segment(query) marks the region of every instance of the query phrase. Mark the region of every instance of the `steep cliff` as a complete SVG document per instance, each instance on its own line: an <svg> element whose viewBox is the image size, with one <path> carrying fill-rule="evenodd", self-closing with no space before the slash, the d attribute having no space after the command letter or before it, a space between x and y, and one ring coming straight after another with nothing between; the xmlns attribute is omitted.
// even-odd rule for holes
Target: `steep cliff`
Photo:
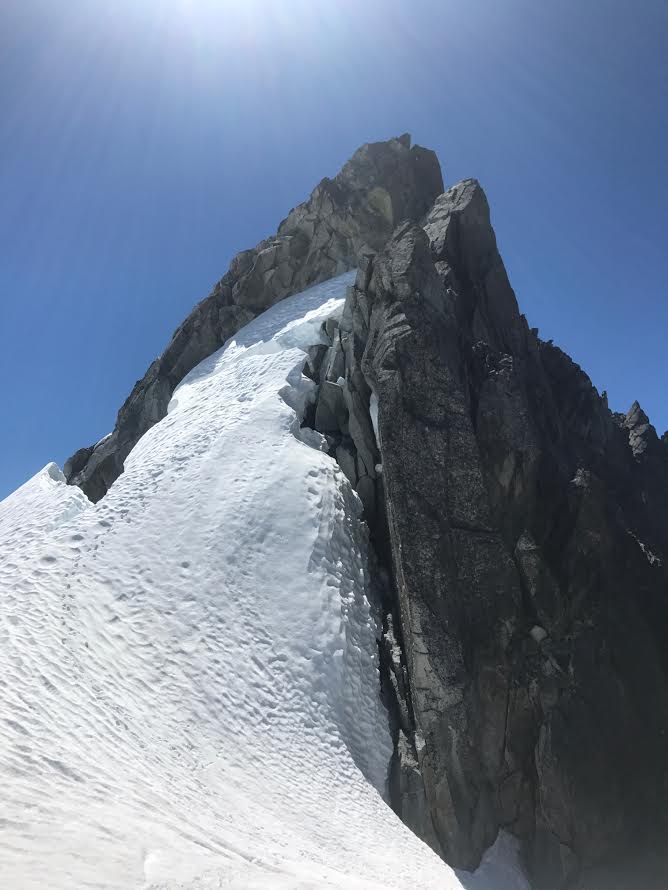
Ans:
<svg viewBox="0 0 668 890"><path fill-rule="evenodd" d="M553 344L542 342L520 314L497 249L486 200L478 183L469 179L440 196L421 222L400 224L383 251L364 265L348 298L339 335L345 360L344 415L334 453L354 452L357 471L349 474L366 504L379 550L388 554L395 589L387 620L388 684L396 701L395 806L405 819L451 863L470 869L503 826L522 838L536 888L559 888L584 875L594 882L601 862L660 852L666 829L668 698L668 576L667 571L668 451L636 403L626 417L614 416L581 369Z"/></svg>

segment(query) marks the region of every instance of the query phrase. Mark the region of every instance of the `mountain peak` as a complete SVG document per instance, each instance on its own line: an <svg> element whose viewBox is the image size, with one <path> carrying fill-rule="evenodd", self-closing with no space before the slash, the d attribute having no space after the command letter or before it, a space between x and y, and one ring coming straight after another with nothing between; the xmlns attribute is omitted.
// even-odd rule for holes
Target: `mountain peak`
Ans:
<svg viewBox="0 0 668 890"><path fill-rule="evenodd" d="M123 471L124 460L142 435L166 415L171 393L187 372L222 345L238 329L274 303L309 286L359 266L367 255L381 249L398 223L404 219L420 220L444 188L438 159L433 151L412 145L409 134L385 141L365 144L357 150L335 178L322 180L305 202L293 209L278 227L277 233L251 249L242 251L232 260L229 270L205 300L198 304L177 330L162 355L153 362L121 408L112 434L100 443L77 451L65 464L68 482L79 485L93 501L98 501Z"/></svg>
<svg viewBox="0 0 668 890"><path fill-rule="evenodd" d="M113 434L67 461L66 477L98 501L123 471L125 458L148 430L164 418L176 387L190 371L251 322L286 298L358 269L341 314L328 318L308 349L309 396L291 397L305 410L299 439L336 460L365 511L383 612L383 685L393 718L392 804L405 821L450 864L472 870L501 831L508 830L523 842L536 890L568 886L580 870L633 853L628 840L642 835L653 841L646 813L656 814L657 836L668 831L668 774L664 751L668 728L668 574L668 464L653 427L637 401L624 416L613 415L585 372L551 341L541 342L520 311L496 242L486 195L476 179L467 179L444 190L438 158L405 135L361 146L333 179L326 178L280 224L275 235L238 254L209 296L196 307L121 407ZM182 404L185 383L172 403Z"/></svg>

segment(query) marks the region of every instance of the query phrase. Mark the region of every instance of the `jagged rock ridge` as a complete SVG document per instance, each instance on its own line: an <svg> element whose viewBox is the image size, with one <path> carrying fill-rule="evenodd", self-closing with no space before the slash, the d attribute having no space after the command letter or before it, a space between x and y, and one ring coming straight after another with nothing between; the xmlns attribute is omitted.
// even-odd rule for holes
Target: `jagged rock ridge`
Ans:
<svg viewBox="0 0 668 890"><path fill-rule="evenodd" d="M123 462L140 437L165 415L173 389L193 367L216 350L242 326L277 301L359 265L363 258L382 247L398 222L404 218L419 219L443 188L439 163L433 152L411 144L408 134L398 138L361 147L333 180L323 179L306 202L291 211L274 236L259 243L254 249L242 251L233 259L228 272L179 327L163 354L152 363L119 411L113 433L98 444L78 450L64 465L67 481L79 485L94 502L100 499L123 470Z"/></svg>
<svg viewBox="0 0 668 890"><path fill-rule="evenodd" d="M76 453L65 470L69 478L97 500L122 470L122 461L144 430L163 417L173 388L186 372L256 313L287 295L348 268L360 267L340 324L328 323L329 345L312 350L305 368L320 386L306 421L328 437L331 451L362 498L377 552L379 586L385 590L384 685L395 716L395 754L391 782L395 807L412 828L454 865L472 868L502 826L522 838L535 888L550 890L597 877L590 870L647 849L658 851L666 830L668 775L664 752L668 725L668 447L636 403L625 417L613 414L581 369L553 344L541 341L521 314L497 249L484 192L469 179L444 192L435 156L404 138L360 149L337 178L321 182L307 203L292 211L273 239L239 255L209 298L197 307L122 407L114 434L97 447Z"/></svg>

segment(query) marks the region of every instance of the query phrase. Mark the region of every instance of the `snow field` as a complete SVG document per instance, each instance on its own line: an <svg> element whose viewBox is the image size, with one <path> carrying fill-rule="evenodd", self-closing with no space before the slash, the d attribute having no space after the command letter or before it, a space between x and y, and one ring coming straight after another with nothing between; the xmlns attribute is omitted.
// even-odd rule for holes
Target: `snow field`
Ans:
<svg viewBox="0 0 668 890"><path fill-rule="evenodd" d="M1 886L17 890L276 888L476 888L480 890L518 890L522 886L510 852L500 843L477 877L459 878L400 823L382 798L392 744L379 692L375 610L367 597L366 533L358 500L339 468L323 451L319 435L299 430L299 414L314 385L301 374L306 348L318 341L321 322L341 307L352 272L277 304L190 373L176 391L167 417L144 436L126 462L126 470L101 502L94 506L51 465L0 504L0 836Z"/></svg>

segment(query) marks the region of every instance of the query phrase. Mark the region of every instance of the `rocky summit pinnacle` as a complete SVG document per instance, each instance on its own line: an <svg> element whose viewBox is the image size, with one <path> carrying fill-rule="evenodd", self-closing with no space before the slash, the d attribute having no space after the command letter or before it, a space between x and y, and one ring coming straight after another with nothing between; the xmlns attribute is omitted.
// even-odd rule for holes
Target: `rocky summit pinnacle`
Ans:
<svg viewBox="0 0 668 890"><path fill-rule="evenodd" d="M334 179L323 179L304 203L293 209L280 225L276 234L234 257L226 274L216 285L209 296L198 305L176 331L162 355L152 363L121 408L112 434L96 445L79 450L65 463L64 472L69 482L79 485L93 502L99 500L123 470L123 462L140 437L166 414L170 397L177 384L197 364L220 347L238 329L277 301L359 265L364 257L380 249L401 219L420 219L444 188L438 160L433 152L411 144L409 134L391 140L361 146Z"/></svg>
<svg viewBox="0 0 668 890"><path fill-rule="evenodd" d="M279 226L277 235L238 255L209 297L194 309L122 407L112 436L70 458L64 472L96 501L123 470L123 461L142 433L164 416L172 391L185 374L246 322L282 298L346 270L359 269L340 319L330 319L322 333L329 343L311 349L304 368L318 386L305 420L321 433L364 505L384 615L380 645L382 684L393 727L394 754L389 781L391 802L402 819L450 864L473 869L502 828L519 838L534 890L632 888L642 871L645 890L668 886L665 855L668 814L668 448L636 402L626 416L612 413L583 370L552 342L542 341L520 312L496 243L486 196L477 180L468 179L444 191L437 158L404 137L361 147L333 180L326 179Z"/></svg>

